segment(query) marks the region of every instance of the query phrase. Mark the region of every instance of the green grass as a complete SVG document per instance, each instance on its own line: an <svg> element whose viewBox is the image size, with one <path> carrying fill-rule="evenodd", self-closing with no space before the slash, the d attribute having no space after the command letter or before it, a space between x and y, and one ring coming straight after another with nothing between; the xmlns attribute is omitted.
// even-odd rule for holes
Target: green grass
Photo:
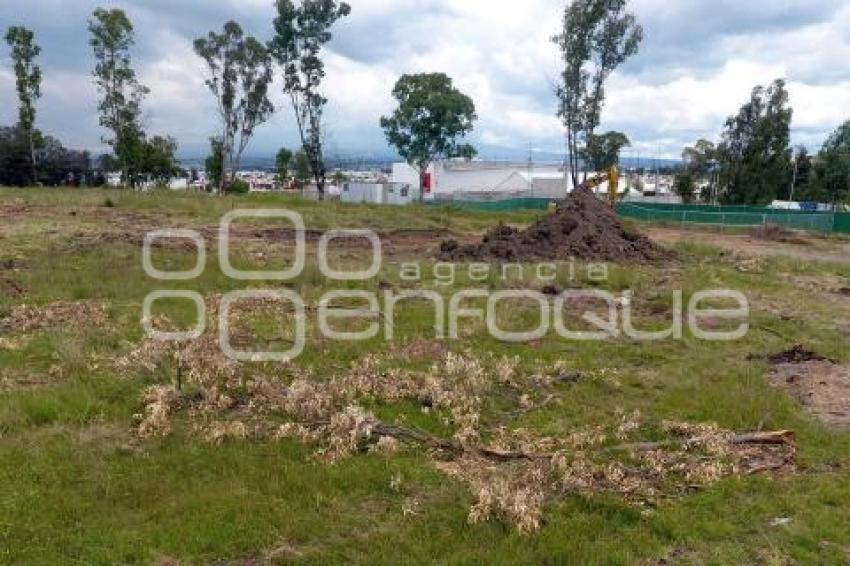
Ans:
<svg viewBox="0 0 850 566"><path fill-rule="evenodd" d="M110 304L107 328L75 327L33 333L18 350L0 350L0 378L11 384L0 395L0 563L147 563L169 556L192 564L260 559L274 551L281 563L530 563L625 564L665 557L687 563L836 563L847 561L850 544L850 434L828 430L805 414L792 399L767 385L767 363L749 355L778 352L798 341L825 355L850 363L847 338L835 325L850 318L847 303L795 287L790 276L850 277L849 264L810 263L779 257L765 260L762 271L744 273L712 247L682 244L676 266L613 266L608 280L595 286L617 292L631 288L643 310L635 322L643 328L664 326L664 308L673 289L683 289L686 301L696 289L728 287L743 291L752 300L754 329L739 342L710 344L692 338L641 345L623 339L601 343L566 342L551 336L535 344L506 345L479 331L447 344L450 349L519 356L526 371L561 360L590 378L557 390L558 402L510 423L548 435L567 434L578 427L615 423L619 410L640 409L654 420L712 421L736 431L793 428L799 437L799 471L794 476L729 479L696 493L663 503L650 515L614 496L568 496L548 506L542 531L525 538L499 522L470 526L465 519L472 497L465 486L435 471L424 452L412 449L393 456L359 454L330 467L313 460L311 447L288 442L202 443L180 421L171 437L142 443L129 433L145 386L170 379L166 372L145 377L117 376L109 362L143 337L138 319L145 294L162 286L144 276L138 245L117 240L79 247L77 235L124 228L141 216L153 223L184 227L215 226L220 216L235 207L285 206L303 214L308 228L366 227L382 231L413 229L460 235L479 233L498 220L525 225L537 216L530 213L505 215L415 207L395 209L333 203L311 203L278 196L215 197L168 193L138 194L124 191L0 189L0 210L29 206L28 213L0 226L0 261L13 259L17 266L0 274L18 282L27 293L17 299L0 293L0 316L19 305L96 299ZM297 363L324 375L365 355L395 347L379 338L357 345L321 342L310 319L309 347ZM303 276L287 284L313 304L324 291L336 288L376 288L378 279L404 289L397 265L389 263L375 280L358 284L327 284L311 260ZM400 343L432 337L433 314L426 303L400 306L395 332ZM213 251L200 279L168 286L208 293L263 286L230 281L221 274ZM443 434L442 424L407 404L374 407L385 420L404 414L410 423ZM163 249L155 254L156 264L176 268L192 264L190 252ZM434 260L421 258L426 268L423 286L449 294L470 283L463 270L452 286L439 287L429 272ZM574 277L562 271L558 286L591 286L580 264ZM168 310L174 324L191 325L193 311L184 304ZM534 311L519 308L504 315L511 323L533 325ZM495 290L518 285L492 274L482 286ZM415 498L419 513L405 517L402 507ZM401 490L391 490L390 481L399 473L404 479ZM771 527L772 519L790 517L789 525ZM487 406L495 412L504 400L494 397ZM14 385L23 377L34 378L36 385ZM262 332L273 332L269 321L258 321Z"/></svg>

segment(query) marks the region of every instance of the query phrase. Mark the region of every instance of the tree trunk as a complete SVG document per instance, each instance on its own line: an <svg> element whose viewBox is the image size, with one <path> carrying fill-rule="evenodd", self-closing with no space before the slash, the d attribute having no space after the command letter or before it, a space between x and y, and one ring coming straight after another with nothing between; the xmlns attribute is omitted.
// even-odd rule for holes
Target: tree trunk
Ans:
<svg viewBox="0 0 850 566"><path fill-rule="evenodd" d="M38 181L37 178L37 173L35 153L33 130L31 126L28 131L28 135L30 148L31 170L32 176L32 184L36 185Z"/></svg>
<svg viewBox="0 0 850 566"><path fill-rule="evenodd" d="M420 165L419 170L419 182L420 186L419 197L419 202L424 204L425 185L425 181L427 177L428 171L427 173L428 165L426 164L424 165Z"/></svg>

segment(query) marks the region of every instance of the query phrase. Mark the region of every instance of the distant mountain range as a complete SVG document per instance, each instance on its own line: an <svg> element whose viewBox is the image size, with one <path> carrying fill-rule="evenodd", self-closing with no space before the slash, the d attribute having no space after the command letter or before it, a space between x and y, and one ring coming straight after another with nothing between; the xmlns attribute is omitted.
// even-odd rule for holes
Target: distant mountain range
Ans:
<svg viewBox="0 0 850 566"><path fill-rule="evenodd" d="M388 152L367 154L327 155L327 161L330 168L365 170L379 169L391 167L393 163L402 161L397 155ZM526 163L530 157L528 151L484 146L479 148L479 159L487 161L505 161ZM620 165L625 168L644 168L649 169L671 167L681 164L680 160L661 158L637 158L622 156ZM252 155L244 157L242 161L242 169L255 170L273 170L275 166L275 160L273 156ZM564 155L558 153L534 151L531 155L534 163L541 164L561 164L564 160ZM203 169L204 165L204 158L196 156L184 156L180 158L182 167Z"/></svg>

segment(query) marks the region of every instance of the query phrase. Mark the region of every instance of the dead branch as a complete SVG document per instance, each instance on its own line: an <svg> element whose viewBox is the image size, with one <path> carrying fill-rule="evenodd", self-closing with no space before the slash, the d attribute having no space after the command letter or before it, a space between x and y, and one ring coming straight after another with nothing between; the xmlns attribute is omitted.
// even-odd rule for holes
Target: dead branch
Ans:
<svg viewBox="0 0 850 566"><path fill-rule="evenodd" d="M547 453L535 453L503 451L485 447L476 447L464 446L459 443L432 435L424 431L396 425L390 425L385 423L377 422L372 425L372 431L374 438L384 436L393 438L407 444L415 444L446 452L456 456L465 455L500 461L523 460L547 460L552 458L555 454Z"/></svg>
<svg viewBox="0 0 850 566"><path fill-rule="evenodd" d="M734 445L794 445L796 436L793 431L785 430L781 431L744 433L736 435L729 442ZM699 444L703 439L701 436L688 439L680 440L672 440L661 442L653 442L631 443L612 447L608 450L615 451L627 451L644 452L666 448L682 444Z"/></svg>
<svg viewBox="0 0 850 566"><path fill-rule="evenodd" d="M794 431L784 430L781 431L765 432L758 432L742 434L737 435L733 438L732 443L737 445L754 444L765 444L780 445L787 444L794 445L796 437Z"/></svg>

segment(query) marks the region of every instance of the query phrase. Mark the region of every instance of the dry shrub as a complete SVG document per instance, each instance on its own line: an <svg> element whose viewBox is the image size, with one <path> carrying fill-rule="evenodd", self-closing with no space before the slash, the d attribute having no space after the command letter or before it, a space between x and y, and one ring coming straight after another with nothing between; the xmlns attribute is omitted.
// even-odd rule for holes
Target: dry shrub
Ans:
<svg viewBox="0 0 850 566"><path fill-rule="evenodd" d="M103 326L108 320L108 308L105 302L81 301L79 302L56 302L41 306L23 304L13 307L11 313L5 318L0 321L0 329L16 332L27 333L51 329L79 328Z"/></svg>
<svg viewBox="0 0 850 566"><path fill-rule="evenodd" d="M0 336L0 350L14 351L18 351L24 348L27 343L19 337L14 338L12 337L6 337Z"/></svg>
<svg viewBox="0 0 850 566"><path fill-rule="evenodd" d="M145 389L142 396L144 404L144 412L134 416L138 422L135 429L136 433L142 438L146 439L164 436L171 432L171 425L170 418L171 414L178 404L181 397L180 393L172 386L155 385Z"/></svg>
<svg viewBox="0 0 850 566"><path fill-rule="evenodd" d="M465 457L454 461L436 463L437 468L453 478L468 483L477 500L469 511L468 520L471 525L496 519L514 526L520 534L529 534L539 529L542 521L544 506L551 493L551 482L548 477L548 471L546 465L531 463L518 463L495 465L490 461L479 458Z"/></svg>
<svg viewBox="0 0 850 566"><path fill-rule="evenodd" d="M546 503L569 494L616 493L635 503L662 500L733 475L757 469L782 469L776 463L790 462L788 447L735 446L732 432L710 424L662 422L663 441L650 444L638 442L646 423L639 412L621 412L609 426L582 427L552 438L530 430L499 425L484 417L488 397L496 388L513 390L522 411L532 410L539 392L556 392L550 387L564 369L561 365L528 375L518 370L519 358L476 357L471 353L447 353L424 372L399 369L391 351L383 357L369 354L340 374L323 379L293 365L246 366L225 358L212 338L204 337L181 346L143 344L118 363L119 367L152 370L169 363L183 387L155 386L144 391L144 412L138 417L137 434L145 439L167 434L178 411L188 418L196 435L211 443L248 439L292 439L316 445L315 456L330 465L359 452L395 453L404 444L418 443L431 449L437 468L468 486L477 499L468 516L471 523L494 519L503 520L525 535L540 528ZM363 407L403 401L415 401L452 429L453 439L436 439L425 434L400 435L401 426L388 427ZM611 372L601 372L598 379L612 379ZM411 503L407 514L418 512Z"/></svg>

